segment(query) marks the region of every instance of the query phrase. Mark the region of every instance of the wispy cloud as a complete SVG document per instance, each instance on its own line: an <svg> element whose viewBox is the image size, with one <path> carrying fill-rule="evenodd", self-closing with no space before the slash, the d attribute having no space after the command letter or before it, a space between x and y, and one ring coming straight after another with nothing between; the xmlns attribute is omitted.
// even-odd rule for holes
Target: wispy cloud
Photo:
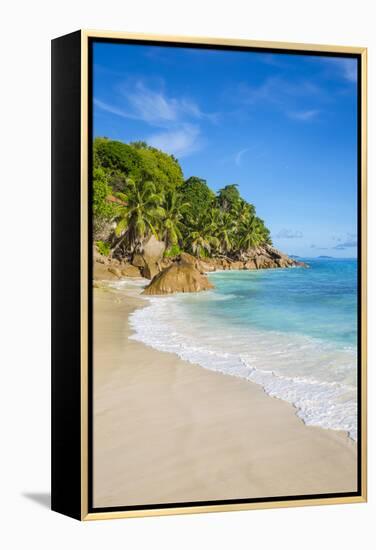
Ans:
<svg viewBox="0 0 376 550"><path fill-rule="evenodd" d="M150 87L142 80L126 82L116 88L116 102L110 104L98 98L94 98L94 105L99 109L121 117L140 121L154 128L162 128L164 131L151 134L146 140L149 144L166 150L177 156L181 157L198 150L204 141L199 138L201 132L200 123L206 121L215 124L218 120L218 113L205 113L196 102L186 97L175 97L166 93L163 83L157 88Z"/></svg>
<svg viewBox="0 0 376 550"><path fill-rule="evenodd" d="M238 166L240 166L241 162L241 160L244 154L249 151L249 148L245 148L240 150L235 154L235 164Z"/></svg>
<svg viewBox="0 0 376 550"><path fill-rule="evenodd" d="M124 118L136 118L130 113L129 113L122 109L115 106L94 98L93 102L95 107L96 107L100 109Z"/></svg>
<svg viewBox="0 0 376 550"><path fill-rule="evenodd" d="M357 238L356 234L352 233L341 234L343 235L338 234L332 236L332 241L337 243L333 246L330 245L325 247L321 246L322 245L311 244L310 248L318 250L329 250L344 251L353 248L357 248Z"/></svg>
<svg viewBox="0 0 376 550"><path fill-rule="evenodd" d="M218 116L214 113L206 113L201 110L197 103L190 99L183 97L178 98L168 95L162 90L156 90L149 87L142 81L138 81L132 84L123 85L119 87L119 93L129 107L132 117L137 118L153 125L160 126L174 122L180 121L186 118L205 119L215 121Z"/></svg>
<svg viewBox="0 0 376 550"><path fill-rule="evenodd" d="M312 109L310 110L292 111L288 113L288 116L293 119L304 122L313 120L314 119L320 114L320 110L318 109Z"/></svg>
<svg viewBox="0 0 376 550"><path fill-rule="evenodd" d="M348 81L353 83L357 82L357 60L354 58L328 58L326 61L338 74L342 76L342 78Z"/></svg>
<svg viewBox="0 0 376 550"><path fill-rule="evenodd" d="M275 238L286 239L291 239L302 238L304 234L300 231L296 230L292 230L284 228L283 228L275 235L274 236Z"/></svg>
<svg viewBox="0 0 376 550"><path fill-rule="evenodd" d="M277 76L273 76L266 79L264 82L257 86L251 86L244 84L240 85L240 92L245 102L252 103L260 102L260 100L278 104L284 104L288 99L305 98L308 96L321 96L325 93L318 85L308 80L301 80L297 81L287 80Z"/></svg>
<svg viewBox="0 0 376 550"><path fill-rule="evenodd" d="M156 148L161 149L179 158L187 156L201 149L203 141L200 135L200 128L198 125L188 124L183 124L181 127L156 133L151 135L146 139L147 143Z"/></svg>
<svg viewBox="0 0 376 550"><path fill-rule="evenodd" d="M178 98L170 97L161 91L157 91L147 87L141 80L132 84L120 86L118 91L124 108L108 104L98 99L94 99L95 105L114 114L128 118L140 120L155 126L164 126L172 123L177 122L186 117L191 117L199 119L207 118L212 119L215 115L207 114L201 111L197 104L190 100L185 98Z"/></svg>
<svg viewBox="0 0 376 550"><path fill-rule="evenodd" d="M315 83L308 80L288 80L284 79L279 76L274 76L266 79L258 85L252 86L248 84L240 84L238 88L239 98L243 105L267 105L281 111L284 115L291 119L303 122L311 121L319 115L320 109L311 106L307 110L307 103L313 104L327 100L327 95L325 91Z"/></svg>
<svg viewBox="0 0 376 550"><path fill-rule="evenodd" d="M349 248L353 248L357 247L357 237L356 235L351 233L347 233L346 236L333 236L333 240L334 240L338 243L333 247L331 247L335 250L345 250Z"/></svg>

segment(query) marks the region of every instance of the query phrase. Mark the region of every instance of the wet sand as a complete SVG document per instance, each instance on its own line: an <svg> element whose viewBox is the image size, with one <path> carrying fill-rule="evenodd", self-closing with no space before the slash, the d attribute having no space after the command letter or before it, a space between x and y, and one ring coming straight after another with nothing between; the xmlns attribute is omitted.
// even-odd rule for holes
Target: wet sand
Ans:
<svg viewBox="0 0 376 550"><path fill-rule="evenodd" d="M94 480L93 495L95 507L220 500L278 496L320 494L355 491L357 476L356 444L342 432L307 426L296 416L294 406L266 395L261 387L251 382L207 370L183 361L173 354L160 352L128 338L132 333L127 317L135 308L147 305L140 297L123 292L94 288Z"/></svg>

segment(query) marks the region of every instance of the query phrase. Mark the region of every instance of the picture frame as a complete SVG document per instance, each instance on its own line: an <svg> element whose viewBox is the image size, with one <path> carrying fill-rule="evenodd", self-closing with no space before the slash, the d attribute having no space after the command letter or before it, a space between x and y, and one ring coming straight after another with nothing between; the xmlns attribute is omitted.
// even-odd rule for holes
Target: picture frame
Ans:
<svg viewBox="0 0 376 550"><path fill-rule="evenodd" d="M367 140L367 48L359 47L302 44L222 38L165 36L104 31L81 30L52 40L52 510L79 520L90 520L162 515L366 502L367 496L367 392L366 296L367 238L366 232ZM93 410L95 406L93 365L95 350L93 331L94 308L93 303L93 201L94 73L93 49L95 44L115 44L119 47L136 46L167 52L172 48L194 52L197 64L203 52L213 52L267 54L270 69L269 86L252 91L264 97L269 92L277 60L284 56L350 59L356 63L356 73L352 83L356 88L355 136L353 148L356 189L356 232L357 236L356 295L357 299L356 320L356 394L358 437L356 444L356 490L318 493L260 495L255 497L192 499L154 501L144 497L131 503L95 505L95 501L111 502L106 495L99 498L94 492L95 480L94 450L95 427ZM211 113L205 113L184 97L180 102L174 97L170 97L171 102L161 107L176 110L165 115L173 117L179 109L201 120L216 117ZM103 110L121 117L128 124L136 116L105 105ZM313 107L304 114L291 111L291 118L308 120L317 115ZM105 73L104 84L115 68L102 68ZM299 92L299 97L305 97L304 85ZM136 86L133 94L140 93L141 88ZM149 97L152 104L159 98ZM177 442L175 453L181 452ZM238 152L240 162L243 149Z"/></svg>

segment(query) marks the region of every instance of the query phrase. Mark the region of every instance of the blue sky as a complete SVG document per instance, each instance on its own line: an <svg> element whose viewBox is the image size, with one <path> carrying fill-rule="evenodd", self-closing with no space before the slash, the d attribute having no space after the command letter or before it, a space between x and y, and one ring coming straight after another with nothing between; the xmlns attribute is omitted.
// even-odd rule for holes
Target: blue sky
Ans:
<svg viewBox="0 0 376 550"><path fill-rule="evenodd" d="M193 175L205 178L213 191L234 182L245 199L255 204L259 216L263 218L271 231L274 244L287 253L308 256L328 255L338 257L356 257L357 167L357 103L356 60L351 58L306 56L252 52L225 51L124 44L95 43L94 48L94 134L126 142L141 140L175 155L180 161L186 178Z"/></svg>

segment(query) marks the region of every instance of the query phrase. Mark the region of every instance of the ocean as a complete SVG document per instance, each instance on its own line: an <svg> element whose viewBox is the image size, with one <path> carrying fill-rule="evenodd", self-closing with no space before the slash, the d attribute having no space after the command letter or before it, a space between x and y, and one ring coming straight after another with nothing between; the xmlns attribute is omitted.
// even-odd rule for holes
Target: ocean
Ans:
<svg viewBox="0 0 376 550"><path fill-rule="evenodd" d="M200 293L148 298L148 306L137 310L131 315L130 322L134 330L133 338L159 350L174 353L185 360L228 375L237 376L260 384L268 395L287 401L296 407L297 415L307 424L329 429L345 430L354 441L357 437L357 261L353 259L306 259L310 269L302 268L216 272L208 275L216 289Z"/></svg>

